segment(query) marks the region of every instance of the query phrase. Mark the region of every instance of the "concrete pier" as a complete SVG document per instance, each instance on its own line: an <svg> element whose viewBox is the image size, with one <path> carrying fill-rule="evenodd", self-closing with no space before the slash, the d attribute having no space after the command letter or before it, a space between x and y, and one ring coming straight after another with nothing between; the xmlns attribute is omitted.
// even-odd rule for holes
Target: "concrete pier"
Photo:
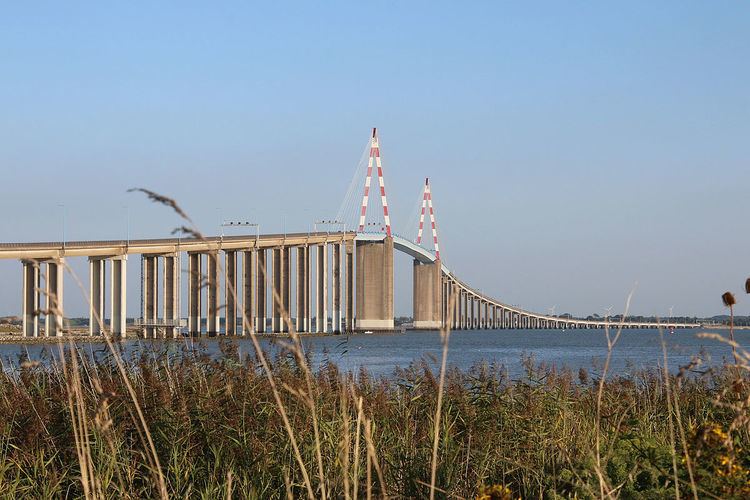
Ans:
<svg viewBox="0 0 750 500"><path fill-rule="evenodd" d="M297 332L309 332L309 291L310 287L309 260L309 247L305 245L296 248L296 255L297 259L296 274L296 328Z"/></svg>
<svg viewBox="0 0 750 500"><path fill-rule="evenodd" d="M110 286L110 327L112 336L122 338L126 337L127 301L127 254L121 256L113 257L110 262L111 273Z"/></svg>
<svg viewBox="0 0 750 500"><path fill-rule="evenodd" d="M394 328L393 305L393 241L392 237L387 237L382 241L356 241L356 279L357 283L356 298L356 330L388 330Z"/></svg>
<svg viewBox="0 0 750 500"><path fill-rule="evenodd" d="M219 313L220 305L220 291L219 284L220 282L218 253L213 251L206 254L207 278L206 282L207 286L207 291L206 332L208 336L216 336L220 331L220 317Z"/></svg>
<svg viewBox="0 0 750 500"><path fill-rule="evenodd" d="M224 281L225 285L225 291L224 295L225 299L225 331L226 335L237 335L238 331L237 324L237 317L238 313L237 300L239 293L237 286L237 255L235 250L228 250L224 252L225 263L224 267L225 277Z"/></svg>
<svg viewBox="0 0 750 500"><path fill-rule="evenodd" d="M38 261L34 260L22 260L23 270L22 330L25 337L39 337L39 309L40 265Z"/></svg>
<svg viewBox="0 0 750 500"><path fill-rule="evenodd" d="M191 336L200 336L202 328L202 293L201 293L203 281L202 256L200 253L188 253L188 273L189 277L188 286L188 331Z"/></svg>
<svg viewBox="0 0 750 500"><path fill-rule="evenodd" d="M255 320L255 272L255 263L256 252L249 250L242 252L242 272L243 276L242 291L243 317L242 331L243 335L247 335L256 331Z"/></svg>
<svg viewBox="0 0 750 500"><path fill-rule="evenodd" d="M267 292L266 287L266 276L268 270L266 264L266 249L258 249L257 254L256 299L256 332L261 333L265 333L266 329L266 316L267 312L266 307L266 296Z"/></svg>
<svg viewBox="0 0 750 500"><path fill-rule="evenodd" d="M413 262L413 309L414 327L417 329L439 329L441 326L442 290L441 285L441 265L439 260L432 263L423 263L416 259Z"/></svg>
<svg viewBox="0 0 750 500"><path fill-rule="evenodd" d="M63 332L63 318L64 314L63 295L63 287L64 263L63 259L50 260L46 264L46 299L45 332L45 336L62 336Z"/></svg>
<svg viewBox="0 0 750 500"><path fill-rule="evenodd" d="M89 335L101 334L105 318L105 268L106 258L92 257L89 260L89 282L90 286L89 293ZM157 281L153 281L154 286Z"/></svg>
<svg viewBox="0 0 750 500"><path fill-rule="evenodd" d="M316 332L323 333L328 331L328 259L327 244L317 246L316 252L317 262L317 275L316 286L317 290L316 305L317 314L316 315Z"/></svg>
<svg viewBox="0 0 750 500"><path fill-rule="evenodd" d="M341 333L342 329L341 291L341 249L342 245L338 243L334 243L332 247L332 310L332 333Z"/></svg>
<svg viewBox="0 0 750 500"><path fill-rule="evenodd" d="M162 313L164 321L164 336L168 338L175 338L179 336L180 322L180 260L179 252L171 255L165 255L163 258L163 274L164 278L163 289L163 309Z"/></svg>
<svg viewBox="0 0 750 500"><path fill-rule="evenodd" d="M346 280L345 317L345 328L346 332L350 332L354 331L354 269L353 265L354 257L354 251L352 242L347 242L345 248L345 266Z"/></svg>

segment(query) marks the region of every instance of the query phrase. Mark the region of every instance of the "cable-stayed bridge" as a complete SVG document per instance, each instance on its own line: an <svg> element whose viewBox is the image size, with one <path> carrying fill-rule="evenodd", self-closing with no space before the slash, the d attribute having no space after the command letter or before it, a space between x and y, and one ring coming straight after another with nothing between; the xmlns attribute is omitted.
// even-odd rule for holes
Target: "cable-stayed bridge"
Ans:
<svg viewBox="0 0 750 500"><path fill-rule="evenodd" d="M609 322L546 315L524 310L483 294L457 277L441 260L435 214L429 180L425 180L417 235L414 241L392 232L377 132L374 128L369 142L362 200L356 211L358 218L356 230L325 232L131 240L0 244L0 259L19 259L22 264L22 306L24 336L63 336L65 259L80 257L89 258L89 335L126 336L127 262L130 255L140 255L141 279L140 287L141 313L136 322L144 337L177 337L185 324L188 335L245 335L250 333L323 332L394 330L394 250L413 257L413 328L436 329L448 326L454 329L545 329L604 328ZM383 221L367 223L372 175L378 175L377 197L382 208ZM668 321L661 324L623 321L625 328L693 328L701 325ZM356 184L353 180L335 223L349 215ZM423 247L424 226L429 216L434 251ZM183 321L183 291L186 296L187 322Z"/></svg>

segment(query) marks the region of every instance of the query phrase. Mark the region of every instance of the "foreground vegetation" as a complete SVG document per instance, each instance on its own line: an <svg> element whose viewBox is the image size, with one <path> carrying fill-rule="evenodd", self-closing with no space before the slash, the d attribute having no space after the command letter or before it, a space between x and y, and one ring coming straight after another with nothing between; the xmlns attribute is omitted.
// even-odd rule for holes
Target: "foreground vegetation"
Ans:
<svg viewBox="0 0 750 500"><path fill-rule="evenodd" d="M19 372L0 374L0 495L5 498L96 497L121 498L164 497L228 498L301 496L332 497L380 496L427 497L430 491L433 442L439 429L435 481L437 496L513 498L601 497L660 498L669 496L738 498L750 496L747 407L750 387L733 367L701 375L687 370L666 377L658 370L625 377L612 376L602 384L595 375L554 370L526 360L527 377L512 381L499 366L478 366L466 372L446 371L438 426L434 425L440 378L424 364L416 364L387 380L341 374L334 365L326 365L312 375L301 358L281 354L270 362L271 380L254 358L240 359L232 342L223 342L221 358L211 359L200 350L141 354L122 363L112 354L95 361L75 350L61 363L24 362Z"/></svg>

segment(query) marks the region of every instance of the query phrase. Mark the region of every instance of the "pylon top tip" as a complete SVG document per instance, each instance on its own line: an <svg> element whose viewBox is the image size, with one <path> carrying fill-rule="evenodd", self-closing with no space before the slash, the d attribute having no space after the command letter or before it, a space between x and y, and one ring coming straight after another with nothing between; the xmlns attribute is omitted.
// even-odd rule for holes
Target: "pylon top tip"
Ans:
<svg viewBox="0 0 750 500"><path fill-rule="evenodd" d="M375 138L377 134L377 129L374 127L372 130L372 137Z"/></svg>

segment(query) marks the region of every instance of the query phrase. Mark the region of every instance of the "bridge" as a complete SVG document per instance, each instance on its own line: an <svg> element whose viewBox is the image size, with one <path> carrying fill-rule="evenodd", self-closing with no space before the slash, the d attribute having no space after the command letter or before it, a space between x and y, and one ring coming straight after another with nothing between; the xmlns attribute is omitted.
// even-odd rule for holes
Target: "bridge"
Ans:
<svg viewBox="0 0 750 500"><path fill-rule="evenodd" d="M89 335L126 336L127 262L130 255L140 256L141 280L141 317L135 321L145 338L177 337L182 327L182 260L187 260L187 330L190 335L245 335L253 333L287 333L292 326L299 332L334 333L394 329L394 250L413 257L413 316L416 329L437 329L449 326L454 329L548 329L603 328L611 323L541 314L515 307L483 294L457 277L441 260L429 181L425 181L418 233L415 240L392 234L377 134L373 128L358 230L350 231L106 241L84 241L0 244L0 259L14 259L22 262L22 334L29 337L44 336L63 336L64 292L64 272L67 258L86 257L89 264ZM384 223L381 231L367 232L366 220L373 166L377 171ZM701 325L690 323L624 322L625 328L693 328ZM426 214L430 217L434 250L428 250L421 244Z"/></svg>

